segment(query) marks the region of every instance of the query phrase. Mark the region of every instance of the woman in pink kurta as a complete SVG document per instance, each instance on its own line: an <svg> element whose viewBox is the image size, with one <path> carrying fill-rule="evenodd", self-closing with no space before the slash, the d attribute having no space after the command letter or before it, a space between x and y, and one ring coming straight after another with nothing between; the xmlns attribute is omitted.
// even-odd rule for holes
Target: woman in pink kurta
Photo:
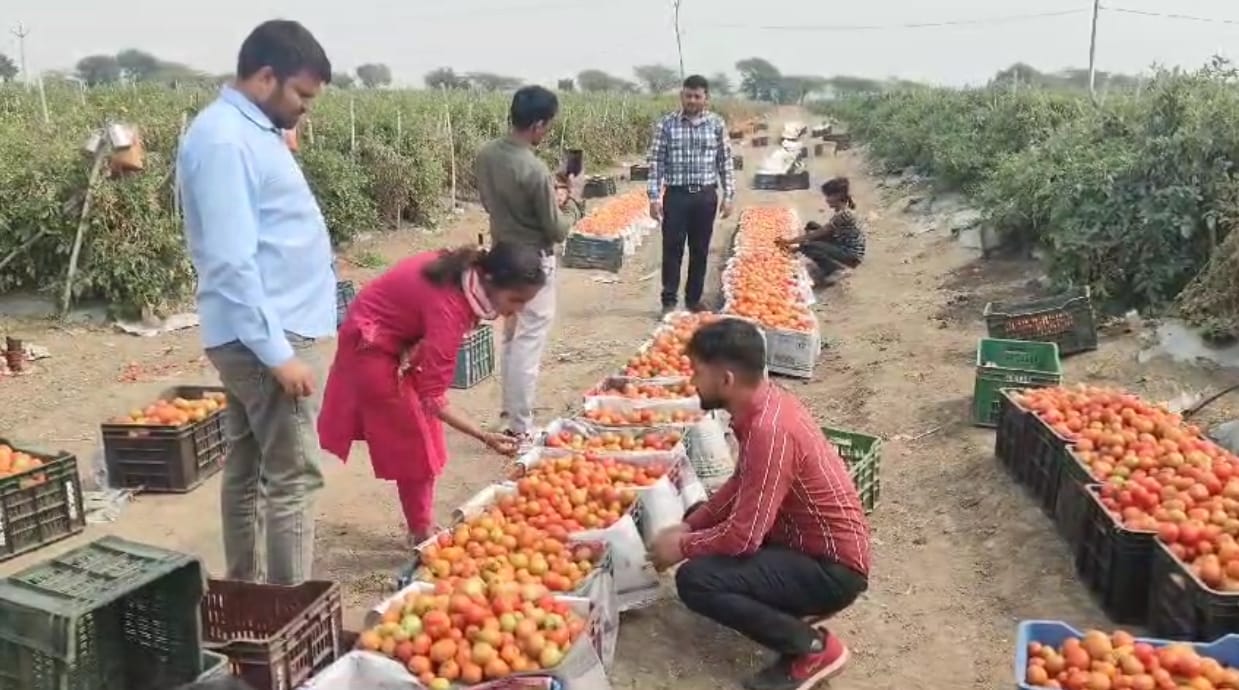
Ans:
<svg viewBox="0 0 1239 690"><path fill-rule="evenodd" d="M512 455L517 448L509 436L486 432L451 408L445 396L453 377L457 353L465 336L481 321L513 314L534 297L547 281L537 249L499 243L489 250L469 247L423 253L409 257L366 286L356 296L339 331L337 352L329 374L317 427L322 448L346 461L354 441L366 441L376 478L395 481L411 538L418 543L432 533L434 485L447 460L443 423L478 440L497 452Z"/></svg>

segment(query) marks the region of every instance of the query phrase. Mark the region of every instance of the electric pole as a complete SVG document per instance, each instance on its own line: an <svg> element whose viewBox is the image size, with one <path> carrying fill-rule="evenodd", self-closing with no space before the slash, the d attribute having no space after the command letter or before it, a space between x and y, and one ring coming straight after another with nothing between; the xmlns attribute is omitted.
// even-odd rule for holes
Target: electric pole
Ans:
<svg viewBox="0 0 1239 690"><path fill-rule="evenodd" d="M1095 62L1096 52L1097 30L1100 7L1100 0L1093 0L1093 5L1089 54L1088 81L1088 86L1091 99L1096 103L1097 99L1095 87L1096 75L1096 66Z"/></svg>
<svg viewBox="0 0 1239 690"><path fill-rule="evenodd" d="M30 33L23 23L20 23L10 31L19 40L19 58L21 73L24 80L29 84L30 82L30 77L27 69L25 43L25 39Z"/></svg>
<svg viewBox="0 0 1239 690"><path fill-rule="evenodd" d="M681 80L686 78L685 72L680 23L680 9L682 0L673 0L674 18L674 25L679 63L680 76Z"/></svg>

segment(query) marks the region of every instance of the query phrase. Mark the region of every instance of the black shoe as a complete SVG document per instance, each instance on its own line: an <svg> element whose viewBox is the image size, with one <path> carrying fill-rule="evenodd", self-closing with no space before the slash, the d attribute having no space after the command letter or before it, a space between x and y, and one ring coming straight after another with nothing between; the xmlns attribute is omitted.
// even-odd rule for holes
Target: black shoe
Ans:
<svg viewBox="0 0 1239 690"><path fill-rule="evenodd" d="M660 318L666 317L677 310L677 304L672 304L670 305L664 305L661 307Z"/></svg>
<svg viewBox="0 0 1239 690"><path fill-rule="evenodd" d="M691 304L687 309L691 312L697 314L710 311L702 302L696 302Z"/></svg>

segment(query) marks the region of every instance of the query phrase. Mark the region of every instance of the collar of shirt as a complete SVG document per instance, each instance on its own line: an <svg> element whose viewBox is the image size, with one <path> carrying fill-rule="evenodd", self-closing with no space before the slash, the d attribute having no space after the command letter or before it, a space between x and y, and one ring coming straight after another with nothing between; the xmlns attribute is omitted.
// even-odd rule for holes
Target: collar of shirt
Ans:
<svg viewBox="0 0 1239 690"><path fill-rule="evenodd" d="M709 110L704 110L695 116L690 116L682 110L677 113L679 121L687 123L693 126L699 125L709 121L711 113Z"/></svg>
<svg viewBox="0 0 1239 690"><path fill-rule="evenodd" d="M731 426L738 433L747 433L762 411L766 407L773 392L773 386L768 379L763 379L754 392L747 407L739 413L733 416Z"/></svg>
<svg viewBox="0 0 1239 690"><path fill-rule="evenodd" d="M518 148L532 150L532 145L528 142L523 140L512 134L505 135L505 140L508 144Z"/></svg>
<svg viewBox="0 0 1239 690"><path fill-rule="evenodd" d="M267 130L277 134L279 130L270 119L255 103L233 86L227 85L221 88L220 98L234 107L248 119L261 129Z"/></svg>

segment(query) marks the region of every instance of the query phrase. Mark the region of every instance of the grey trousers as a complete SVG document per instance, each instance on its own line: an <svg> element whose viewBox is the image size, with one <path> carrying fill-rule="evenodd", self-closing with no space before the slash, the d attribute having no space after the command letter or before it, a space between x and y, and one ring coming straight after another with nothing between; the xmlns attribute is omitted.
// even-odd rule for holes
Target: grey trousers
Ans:
<svg viewBox="0 0 1239 690"><path fill-rule="evenodd" d="M206 355L218 371L227 393L226 423L230 446L222 473L221 502L222 528L228 579L277 584L297 584L312 577L314 534L313 496L324 486L315 427L321 397L322 363L311 350L312 341L293 334L287 335L298 357L317 372L315 396L304 400L287 396L273 375L250 350L238 342L207 349ZM265 579L260 564L259 546L265 533Z"/></svg>

